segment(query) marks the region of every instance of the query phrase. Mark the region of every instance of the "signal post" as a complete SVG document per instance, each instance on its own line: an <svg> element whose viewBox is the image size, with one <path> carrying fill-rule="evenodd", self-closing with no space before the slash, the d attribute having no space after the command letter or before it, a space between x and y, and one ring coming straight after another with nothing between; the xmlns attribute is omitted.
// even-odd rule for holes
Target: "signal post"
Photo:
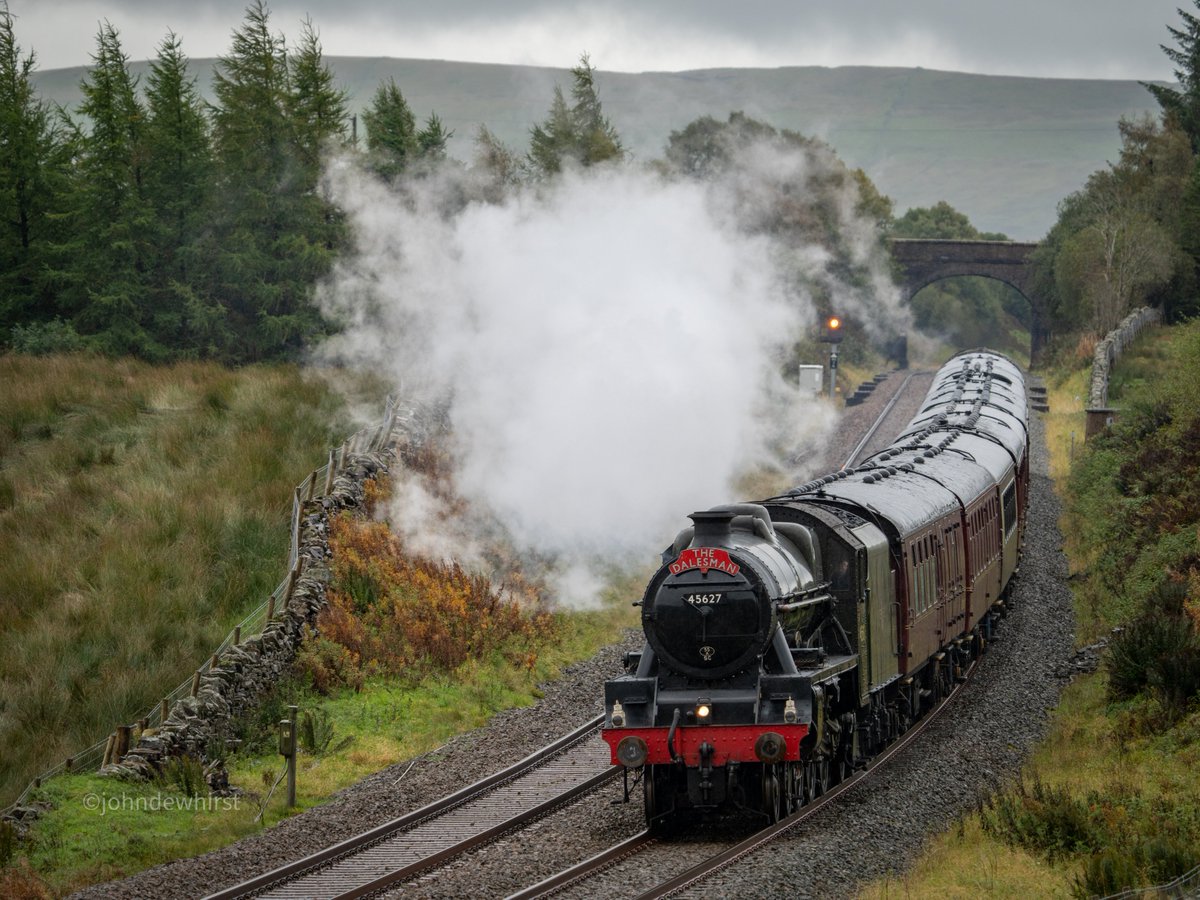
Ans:
<svg viewBox="0 0 1200 900"><path fill-rule="evenodd" d="M838 360L838 346L843 338L842 327L843 323L841 318L835 315L831 315L826 317L822 324L819 340L830 344L829 369L829 396L831 400L835 399L836 376Z"/></svg>

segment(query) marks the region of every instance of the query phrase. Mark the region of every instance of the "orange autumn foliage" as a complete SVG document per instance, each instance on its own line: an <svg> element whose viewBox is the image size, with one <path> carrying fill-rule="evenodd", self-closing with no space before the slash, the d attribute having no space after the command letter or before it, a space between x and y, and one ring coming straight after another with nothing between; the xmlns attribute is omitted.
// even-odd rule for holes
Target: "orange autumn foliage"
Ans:
<svg viewBox="0 0 1200 900"><path fill-rule="evenodd" d="M555 627L552 617L538 610L536 589L521 581L499 587L482 575L469 572L456 563L444 563L411 556L385 523L361 521L345 515L332 522L331 537L333 582L327 606L316 623L320 637L310 639L300 657L300 667L308 672L319 691L346 684L360 686L364 675L383 674L417 677L430 671L451 671L470 659L486 658L497 652L514 665L533 667L538 643L552 635Z"/></svg>

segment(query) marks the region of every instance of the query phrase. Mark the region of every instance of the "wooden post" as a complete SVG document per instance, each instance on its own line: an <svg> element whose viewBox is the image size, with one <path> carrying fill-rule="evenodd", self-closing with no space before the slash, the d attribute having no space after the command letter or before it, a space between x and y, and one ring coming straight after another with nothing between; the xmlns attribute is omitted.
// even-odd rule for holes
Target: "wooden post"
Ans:
<svg viewBox="0 0 1200 900"><path fill-rule="evenodd" d="M115 747L114 745L113 760L114 764L119 764L129 751L132 728L128 725L120 725L117 729Z"/></svg>
<svg viewBox="0 0 1200 900"><path fill-rule="evenodd" d="M72 771L74 762L74 757L67 757L64 764L65 771L70 772Z"/></svg>
<svg viewBox="0 0 1200 900"><path fill-rule="evenodd" d="M138 727L144 733L149 727L149 717L144 717L140 719Z"/></svg>
<svg viewBox="0 0 1200 900"><path fill-rule="evenodd" d="M193 698L197 696L201 678L201 672L198 670L194 673L191 688L191 695Z"/></svg>
<svg viewBox="0 0 1200 900"><path fill-rule="evenodd" d="M240 645L241 637L241 626L237 624L234 628L233 646L237 646Z"/></svg>
<svg viewBox="0 0 1200 900"><path fill-rule="evenodd" d="M169 715L169 703L168 698L163 698L160 702L160 724L165 724Z"/></svg>
<svg viewBox="0 0 1200 900"><path fill-rule="evenodd" d="M305 502L309 502L313 499L317 477L317 472L315 469L307 480L307 487L306 491Z"/></svg>
<svg viewBox="0 0 1200 900"><path fill-rule="evenodd" d="M115 732L108 736L102 761L101 768L109 765L112 759L116 737ZM68 759L67 771L70 771L70 759Z"/></svg>
<svg viewBox="0 0 1200 900"><path fill-rule="evenodd" d="M328 496L331 490L335 471L334 450L330 449L328 457L327 470L323 493L323 496Z"/></svg>
<svg viewBox="0 0 1200 900"><path fill-rule="evenodd" d="M295 564L289 573L284 600L285 608L289 606L295 589L296 583L298 579L300 567L300 562L298 558Z"/></svg>
<svg viewBox="0 0 1200 900"><path fill-rule="evenodd" d="M268 622L274 618L275 606L275 595L271 594L268 599L266 618Z"/></svg>
<svg viewBox="0 0 1200 900"><path fill-rule="evenodd" d="M338 453L337 468L339 472L344 469L347 446L345 442L344 442L339 449Z"/></svg>

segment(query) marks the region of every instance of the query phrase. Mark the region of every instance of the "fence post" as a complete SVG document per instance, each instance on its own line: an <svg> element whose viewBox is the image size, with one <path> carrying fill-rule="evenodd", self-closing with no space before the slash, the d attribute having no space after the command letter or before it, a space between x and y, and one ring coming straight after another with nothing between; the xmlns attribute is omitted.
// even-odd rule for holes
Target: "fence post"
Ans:
<svg viewBox="0 0 1200 900"><path fill-rule="evenodd" d="M169 716L169 703L168 698L162 698L160 702L160 724L165 724Z"/></svg>
<svg viewBox="0 0 1200 900"><path fill-rule="evenodd" d="M108 737L102 759L101 768L109 765L112 760L116 738L116 734L112 733ZM68 759L67 771L70 771L70 759Z"/></svg>
<svg viewBox="0 0 1200 900"><path fill-rule="evenodd" d="M298 558L289 573L288 578L284 601L285 608L289 607L294 592L300 569L300 562Z"/></svg>
<svg viewBox="0 0 1200 900"><path fill-rule="evenodd" d="M330 493L334 476L334 450L330 449L328 456L327 470L323 493L322 496L328 496Z"/></svg>
<svg viewBox="0 0 1200 900"><path fill-rule="evenodd" d="M128 725L118 725L116 735L116 741L113 750L113 764L119 764L130 749L130 741L132 728Z"/></svg>
<svg viewBox="0 0 1200 900"><path fill-rule="evenodd" d="M268 599L266 618L266 622L273 620L275 611L275 596L272 592ZM264 631L265 629L265 623L264 625Z"/></svg>
<svg viewBox="0 0 1200 900"><path fill-rule="evenodd" d="M201 673L198 669L193 676L191 688L191 695L193 698L197 696L201 678Z"/></svg>
<svg viewBox="0 0 1200 900"><path fill-rule="evenodd" d="M307 480L307 487L306 491L305 502L308 502L312 500L314 495L315 485L317 477L317 472L315 469Z"/></svg>
<svg viewBox="0 0 1200 900"><path fill-rule="evenodd" d="M234 627L233 645L236 646L240 645L241 637L241 625L239 624Z"/></svg>

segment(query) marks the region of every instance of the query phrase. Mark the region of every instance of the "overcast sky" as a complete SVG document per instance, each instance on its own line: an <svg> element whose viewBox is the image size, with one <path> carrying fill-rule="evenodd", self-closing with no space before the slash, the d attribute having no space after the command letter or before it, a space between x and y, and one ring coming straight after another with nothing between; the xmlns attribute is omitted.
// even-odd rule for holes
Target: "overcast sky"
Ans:
<svg viewBox="0 0 1200 900"><path fill-rule="evenodd" d="M380 56L526 64L569 67L586 51L598 69L637 72L729 67L876 65L1046 77L1175 79L1159 44L1172 42L1165 26L1179 24L1178 6L1194 11L1188 0L761 0L593 0L587 3L535 0L278 0L269 4L273 28L294 39L306 14L312 18L328 55ZM99 22L107 18L120 32L127 55L134 60L149 58L168 29L181 36L185 52L194 59L226 53L231 33L241 23L247 3L238 0L8 0L23 51L35 50L42 70L88 64Z"/></svg>

